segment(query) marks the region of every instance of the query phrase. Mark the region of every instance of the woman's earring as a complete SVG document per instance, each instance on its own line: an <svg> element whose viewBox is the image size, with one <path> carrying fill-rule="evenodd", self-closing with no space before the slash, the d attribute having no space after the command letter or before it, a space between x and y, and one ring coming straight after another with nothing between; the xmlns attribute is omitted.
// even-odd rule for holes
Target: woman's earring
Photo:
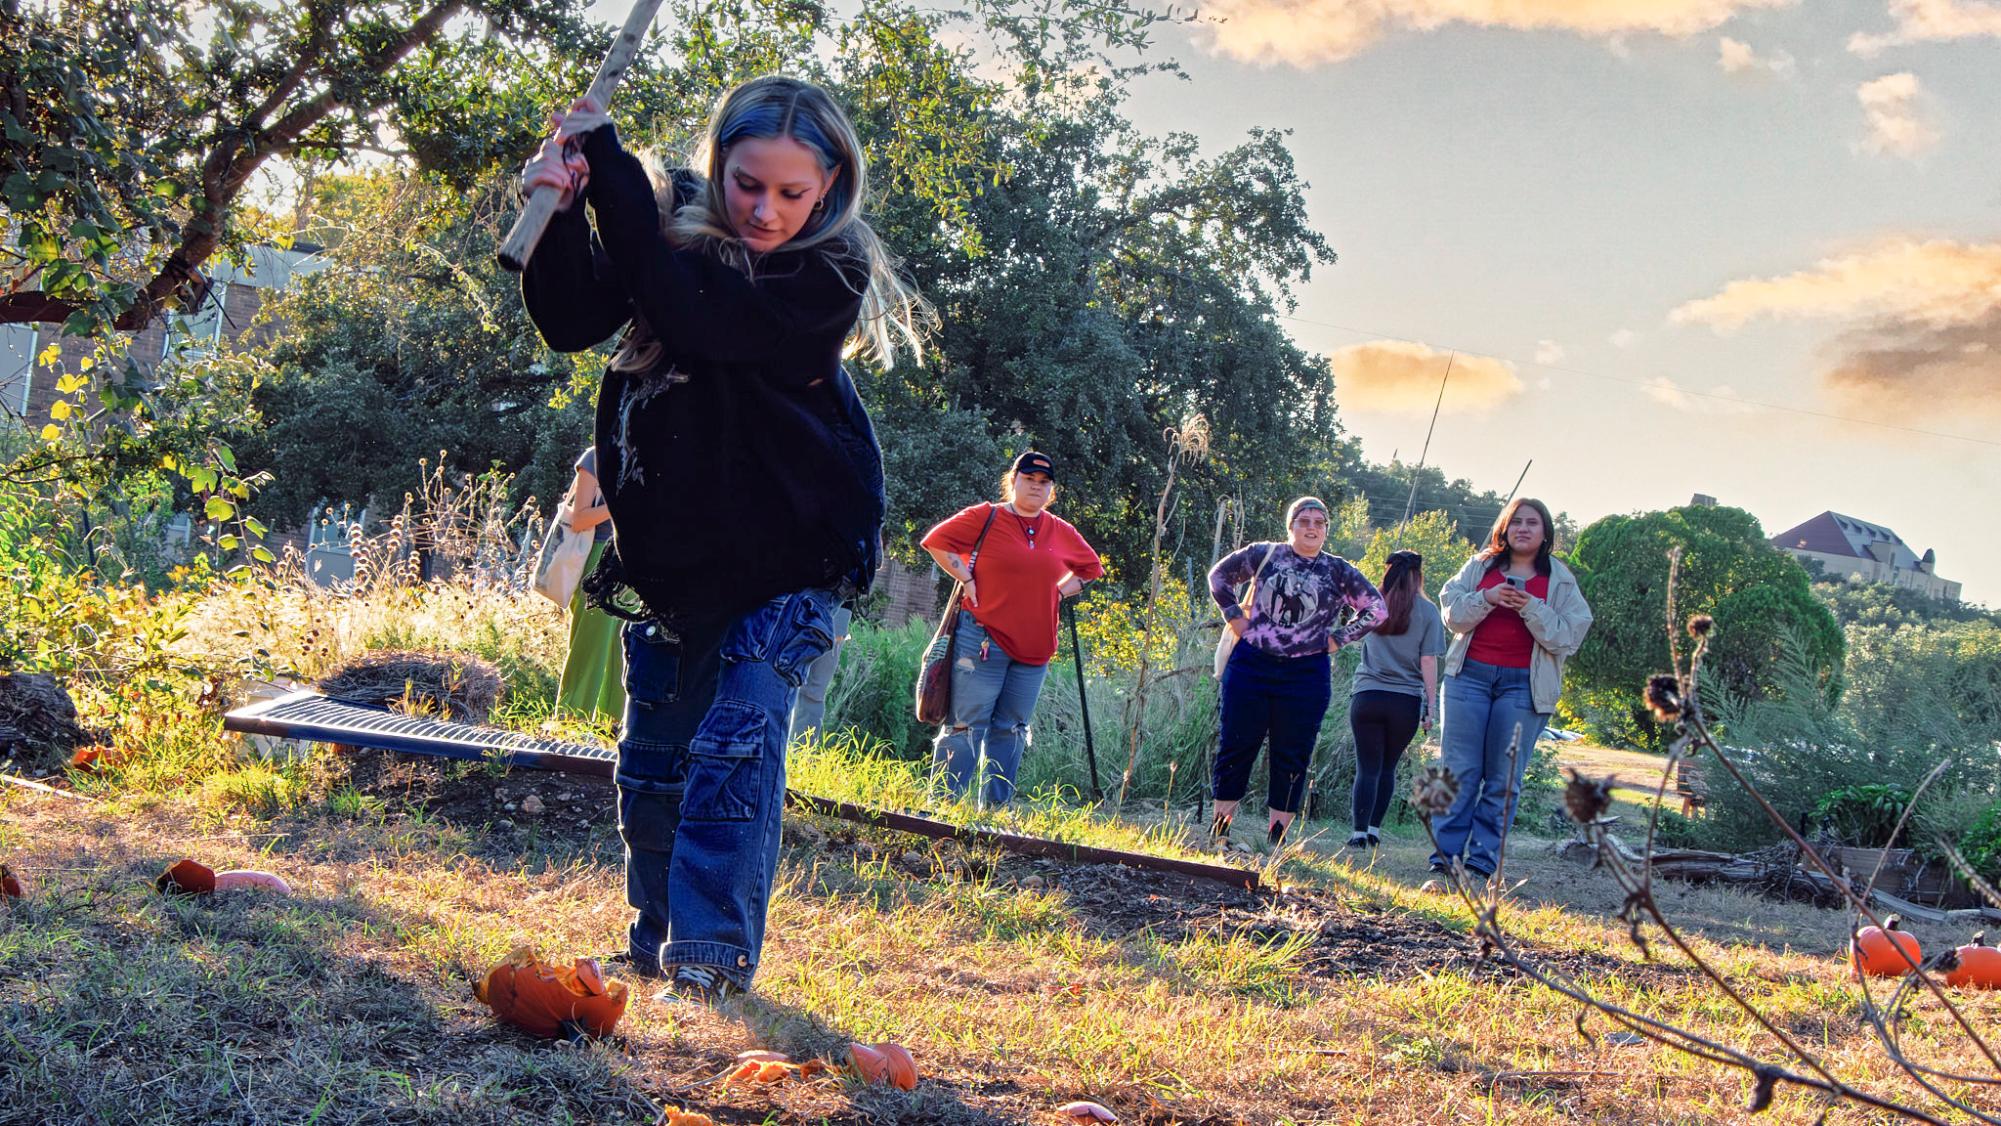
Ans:
<svg viewBox="0 0 2001 1126"><path fill-rule="evenodd" d="M811 209L815 213L824 212L826 201L824 194L822 197L817 198Z"/></svg>

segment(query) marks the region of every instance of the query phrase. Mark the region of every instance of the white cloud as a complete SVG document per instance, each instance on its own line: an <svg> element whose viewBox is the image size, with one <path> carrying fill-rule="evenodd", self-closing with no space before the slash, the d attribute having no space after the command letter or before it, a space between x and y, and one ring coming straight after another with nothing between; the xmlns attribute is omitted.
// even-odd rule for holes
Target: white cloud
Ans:
<svg viewBox="0 0 2001 1126"><path fill-rule="evenodd" d="M1344 347L1331 355L1337 400L1342 410L1396 412L1425 415L1431 411L1450 360L1451 372L1441 409L1450 413L1475 413L1492 409L1521 394L1524 388L1513 364L1496 358L1461 354L1454 356L1415 342L1380 340Z"/></svg>
<svg viewBox="0 0 2001 1126"><path fill-rule="evenodd" d="M1979 37L2001 37L2001 4L1990 0L1889 0L1889 14L1897 21L1892 31L1876 34L1857 32L1848 41L1848 50L1858 55L1871 58L1887 47Z"/></svg>
<svg viewBox="0 0 2001 1126"><path fill-rule="evenodd" d="M1564 347L1557 341L1548 339L1538 340L1534 355L1534 363L1541 365L1554 365L1563 361L1567 353Z"/></svg>
<svg viewBox="0 0 2001 1126"><path fill-rule="evenodd" d="M1629 328L1621 328L1612 333L1608 338L1608 342L1615 347L1623 350L1631 348L1637 339L1637 334Z"/></svg>
<svg viewBox="0 0 2001 1126"><path fill-rule="evenodd" d="M1757 409L1753 404L1742 402L1734 389L1728 385L1720 385L1708 392L1690 391L1666 376L1655 376L1643 385L1644 392L1655 401L1672 409L1686 413L1712 415L1733 415L1753 412Z"/></svg>
<svg viewBox="0 0 2001 1126"><path fill-rule="evenodd" d="M1777 77L1791 76L1797 63L1789 53L1779 50L1767 56L1761 56L1748 44L1725 35L1719 39L1718 65L1724 72L1734 74L1765 74Z"/></svg>
<svg viewBox="0 0 2001 1126"><path fill-rule="evenodd" d="M1285 64L1303 68L1353 57L1395 31L1425 33L1453 24L1521 30L1564 31L1617 43L1622 36L1642 32L1684 37L1712 30L1743 11L1789 6L1797 0L1213 0L1204 11L1212 19L1203 26L1213 52L1264 65Z"/></svg>
<svg viewBox="0 0 2001 1126"><path fill-rule="evenodd" d="M1898 239L1883 241L1848 254L1823 259L1808 269L1777 277L1735 280L1714 295L1682 304L1669 315L1676 322L1707 324L1720 330L1733 329L1758 316L1802 318L1882 318L1940 328L1975 323L2001 307L2001 241L1985 243Z"/></svg>
<svg viewBox="0 0 2001 1126"><path fill-rule="evenodd" d="M1857 88L1857 97L1863 109L1870 134L1858 147L1875 153L1914 159L1939 143L1940 137L1924 104L1924 92L1918 78L1910 72L1900 72L1868 81Z"/></svg>

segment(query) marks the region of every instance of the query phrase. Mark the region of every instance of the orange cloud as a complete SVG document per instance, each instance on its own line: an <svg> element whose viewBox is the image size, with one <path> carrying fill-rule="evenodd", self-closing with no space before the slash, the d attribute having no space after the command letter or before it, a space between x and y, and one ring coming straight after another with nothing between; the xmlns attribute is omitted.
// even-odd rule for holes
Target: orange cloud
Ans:
<svg viewBox="0 0 2001 1126"><path fill-rule="evenodd" d="M1979 37L2001 37L2001 4L1988 0L1889 0L1889 13L1897 22L1891 32L1875 34L1856 32L1848 41L1849 52L1871 58L1887 47Z"/></svg>
<svg viewBox="0 0 2001 1126"><path fill-rule="evenodd" d="M1204 26L1213 52L1264 65L1286 64L1302 68L1350 58L1395 31L1430 32L1451 24L1519 30L1554 30L1607 39L1641 32L1683 37L1711 30L1744 10L1790 6L1796 0L1213 0L1203 11L1213 19Z"/></svg>
<svg viewBox="0 0 2001 1126"><path fill-rule="evenodd" d="M1441 410L1453 413L1474 413L1490 410L1521 394L1524 388L1513 363L1489 357L1450 354L1413 342L1381 340L1348 346L1332 354L1337 402L1343 410L1428 414L1438 400L1439 387L1450 359L1451 371Z"/></svg>
<svg viewBox="0 0 2001 1126"><path fill-rule="evenodd" d="M1820 260L1813 268L1773 278L1734 280L1713 296L1685 303L1669 315L1677 323L1705 324L1727 331L1761 315L1777 318L1879 318L1937 326L1972 323L2001 305L2001 242L1965 243L1948 240L1886 240L1852 253Z"/></svg>
<svg viewBox="0 0 2001 1126"><path fill-rule="evenodd" d="M1826 390L1845 404L1888 416L1914 418L1971 412L1987 415L2001 414L2001 242L1887 240L1855 252L1822 260L1809 269L1778 277L1733 281L1713 296L1684 304L1671 313L1671 320L1729 330L1758 317L1837 320L1851 326L1831 344L1835 357L1821 379Z"/></svg>

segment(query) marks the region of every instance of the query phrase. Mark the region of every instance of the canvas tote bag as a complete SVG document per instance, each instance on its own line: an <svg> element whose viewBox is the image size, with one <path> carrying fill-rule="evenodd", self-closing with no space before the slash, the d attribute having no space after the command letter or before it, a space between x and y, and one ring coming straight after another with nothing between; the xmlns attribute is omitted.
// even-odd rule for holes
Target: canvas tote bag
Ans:
<svg viewBox="0 0 2001 1126"><path fill-rule="evenodd" d="M951 710L951 673L954 657L957 618L964 584L955 584L938 627L925 649L916 680L914 696L914 712L917 723L937 726L948 721ZM968 573L972 575L980 549L997 513L997 505L990 505L987 519L967 559Z"/></svg>
<svg viewBox="0 0 2001 1126"><path fill-rule="evenodd" d="M580 533L570 529L573 496L566 495L553 517L541 545L533 580L534 590L562 607L567 608L581 580L595 537L595 529Z"/></svg>
<svg viewBox="0 0 2001 1126"><path fill-rule="evenodd" d="M1214 662L1214 675L1219 681L1239 638L1226 620L1222 627L1216 648ZM1247 622L1254 613L1256 596L1259 581L1282 544L1273 543L1264 560L1246 588L1246 594L1239 604L1244 606Z"/></svg>

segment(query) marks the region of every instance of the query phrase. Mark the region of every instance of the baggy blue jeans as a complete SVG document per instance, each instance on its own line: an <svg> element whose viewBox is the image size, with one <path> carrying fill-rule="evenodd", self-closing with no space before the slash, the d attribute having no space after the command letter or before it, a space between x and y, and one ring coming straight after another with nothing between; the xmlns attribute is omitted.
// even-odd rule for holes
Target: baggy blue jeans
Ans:
<svg viewBox="0 0 2001 1126"><path fill-rule="evenodd" d="M977 797L981 808L1004 805L1012 798L1021 757L1030 740L1029 728L1048 666L1024 664L1010 658L968 611L961 611L957 625L952 676L952 722L942 728L934 745L933 774L944 778L953 796L960 797L973 790L976 777L984 780Z"/></svg>
<svg viewBox="0 0 2001 1126"><path fill-rule="evenodd" d="M748 987L759 963L768 904L779 852L789 714L807 666L832 645L833 591L814 589L777 597L743 614L677 617L672 631L659 622L629 624L624 631L627 703L618 751L619 828L625 845L628 903L638 912L629 929L629 952L641 965L693 963L716 967L739 986Z"/></svg>
<svg viewBox="0 0 2001 1126"><path fill-rule="evenodd" d="M1444 863L1463 854L1466 869L1484 878L1497 870L1502 835L1514 818L1522 780L1548 716L1534 710L1529 669L1496 666L1466 658L1459 673L1446 677L1443 693L1442 761L1458 779L1459 791L1450 811L1432 825L1438 848L1431 860ZM1519 725L1520 735L1512 772L1509 768L1509 752Z"/></svg>
<svg viewBox="0 0 2001 1126"><path fill-rule="evenodd" d="M806 676L799 686L797 697L791 714L788 744L795 744L810 731L818 732L818 737L825 737L821 730L828 694L839 664L840 652L852 624L852 611L844 604L833 610L831 630L834 639L827 651L810 663Z"/></svg>

